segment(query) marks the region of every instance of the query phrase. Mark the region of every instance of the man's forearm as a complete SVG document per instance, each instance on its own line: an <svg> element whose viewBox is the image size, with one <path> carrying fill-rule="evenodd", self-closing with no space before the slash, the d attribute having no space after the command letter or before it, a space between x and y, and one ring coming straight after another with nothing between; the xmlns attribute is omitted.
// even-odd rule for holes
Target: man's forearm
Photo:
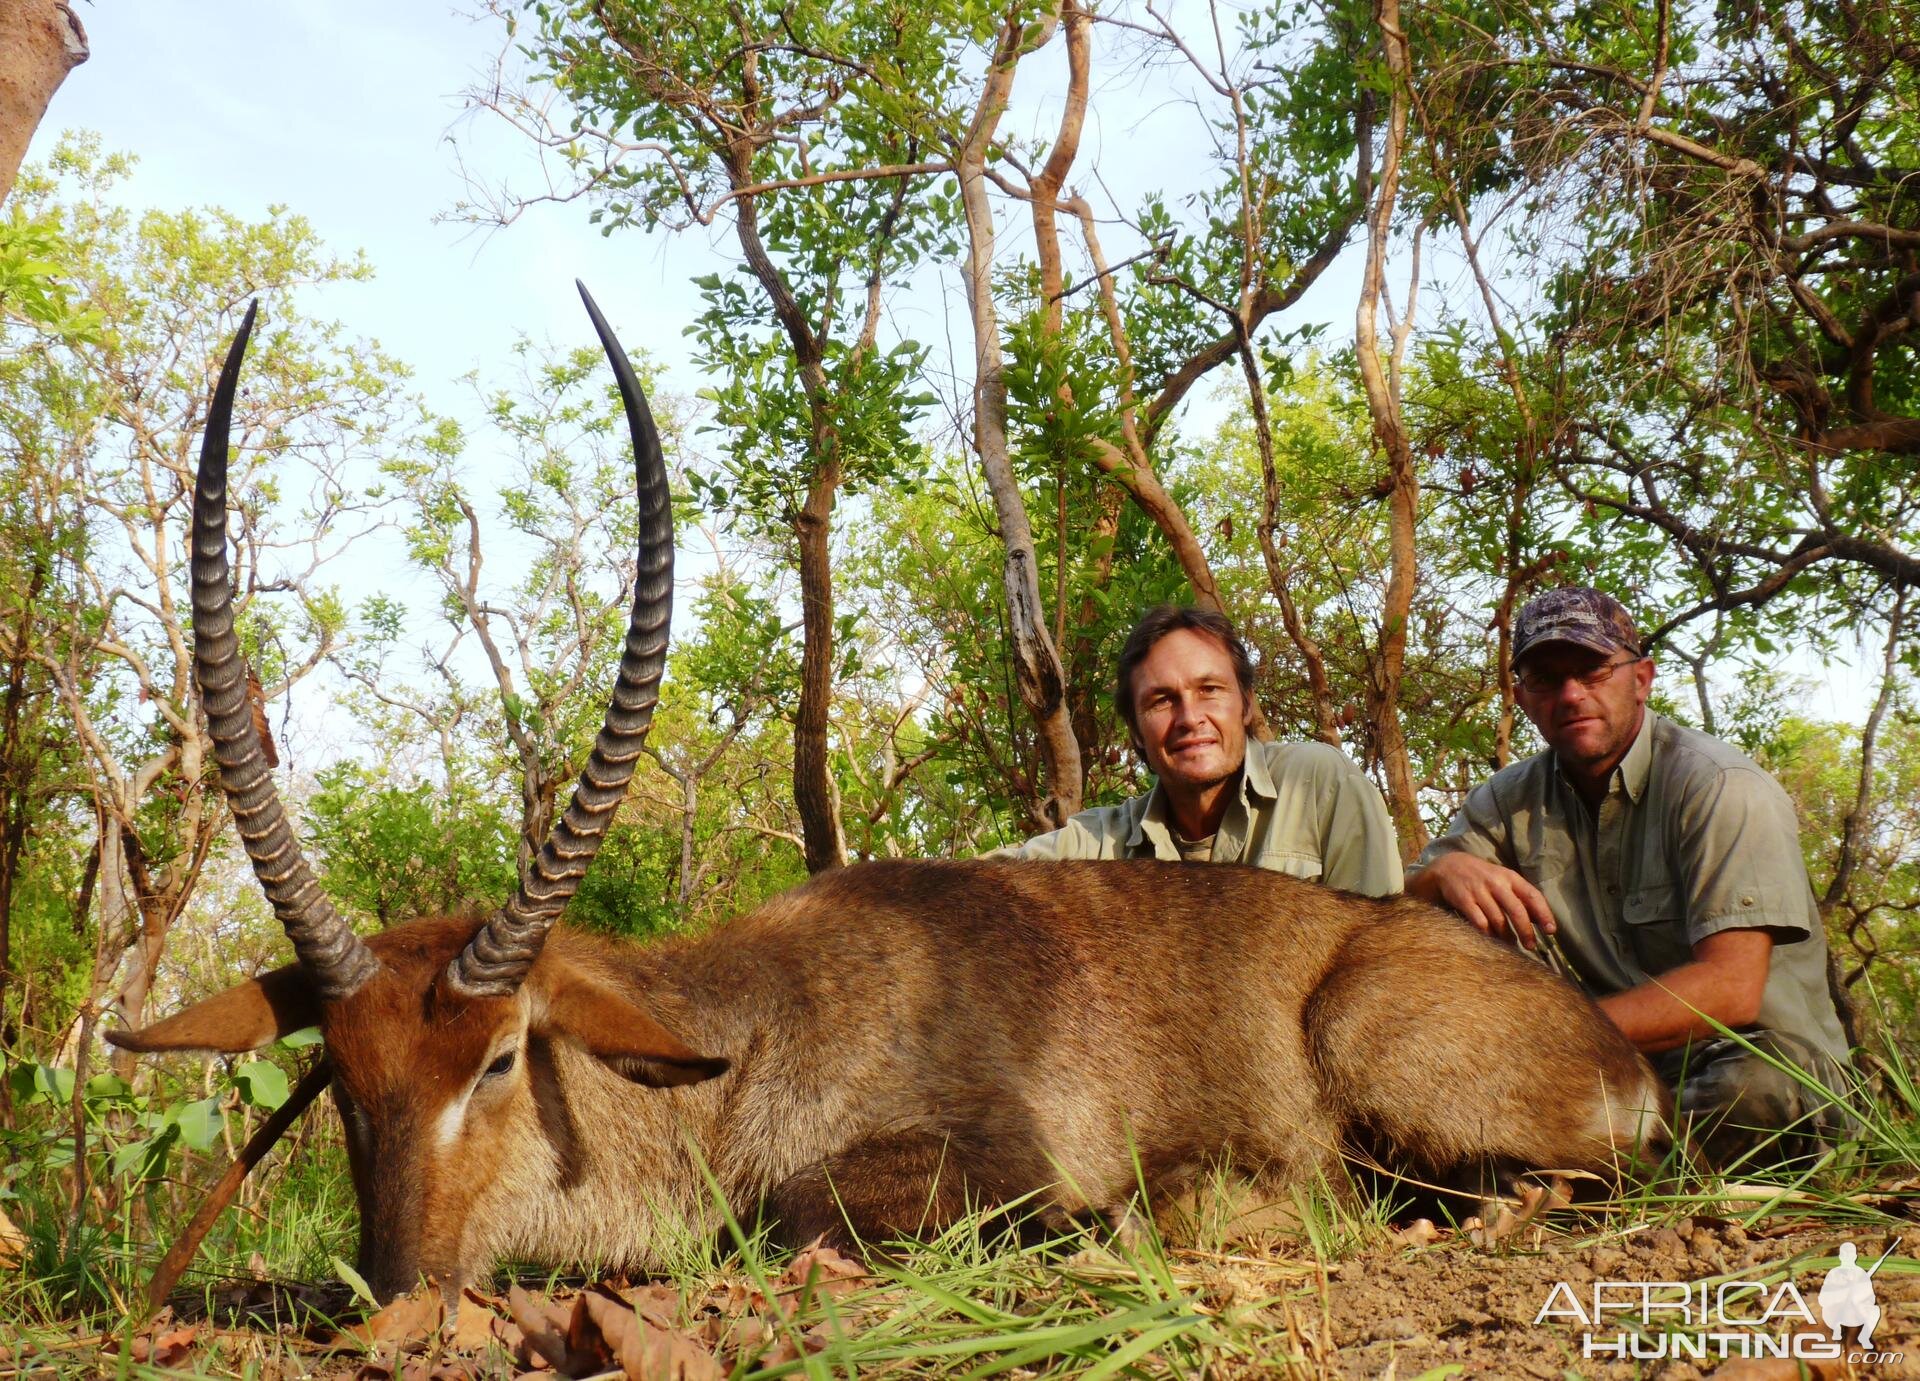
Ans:
<svg viewBox="0 0 1920 1381"><path fill-rule="evenodd" d="M1598 999L1598 1005L1618 1029L1643 1053L1660 1053L1677 1047L1690 1040L1716 1035L1718 1029L1706 1018L1710 1017L1727 1027L1743 1026L1754 1019L1756 1003L1746 985L1730 981L1716 964L1696 961L1678 967L1637 986Z"/></svg>

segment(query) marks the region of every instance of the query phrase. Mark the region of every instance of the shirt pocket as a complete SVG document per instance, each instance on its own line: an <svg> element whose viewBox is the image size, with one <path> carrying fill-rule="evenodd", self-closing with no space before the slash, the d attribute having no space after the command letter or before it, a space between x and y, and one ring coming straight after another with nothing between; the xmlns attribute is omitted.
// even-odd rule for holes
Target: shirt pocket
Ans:
<svg viewBox="0 0 1920 1381"><path fill-rule="evenodd" d="M1685 906L1678 889L1668 882L1627 891L1622 900L1622 914L1628 939L1639 967L1651 977L1689 962L1692 957L1691 946L1687 938Z"/></svg>

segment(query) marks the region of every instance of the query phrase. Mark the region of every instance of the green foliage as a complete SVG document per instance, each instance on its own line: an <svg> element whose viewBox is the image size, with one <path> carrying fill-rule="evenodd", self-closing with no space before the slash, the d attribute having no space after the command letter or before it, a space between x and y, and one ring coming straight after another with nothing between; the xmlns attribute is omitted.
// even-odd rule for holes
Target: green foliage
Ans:
<svg viewBox="0 0 1920 1381"><path fill-rule="evenodd" d="M1475 22L1445 6L1421 13L1433 165L1472 189L1514 189L1507 238L1545 294L1520 303L1520 342L1499 342L1526 380L1538 419L1518 458L1534 481L1549 475L1579 506L1555 504L1573 561L1637 600L1665 646L1711 662L1803 646L1835 652L1837 629L1884 619L1920 533L1920 491L1903 459L1920 424L1912 332L1882 328L1912 271L1908 243L1920 216L1907 176L1920 127L1893 9L1745 3L1654 14L1632 0L1596 0L1540 24L1522 9ZM1664 77L1651 89L1638 82L1658 66Z"/></svg>
<svg viewBox="0 0 1920 1381"><path fill-rule="evenodd" d="M329 894L349 912L372 916L382 927L418 917L462 912L503 902L513 889L517 822L504 800L476 792L469 783L395 783L383 772L350 760L320 770L317 788L304 804L303 820L322 866L322 880Z"/></svg>
<svg viewBox="0 0 1920 1381"><path fill-rule="evenodd" d="M873 500L866 530L855 535L847 562L848 594L868 628L883 633L927 688L924 733L942 744L932 772L923 771L895 820L924 819L924 828L910 834L909 853L968 853L1015 841L1032 827L1023 814L1042 769L1032 723L1017 697L1005 633L1003 549L994 530L992 509L973 474L957 458L943 458L920 489ZM1075 724L1088 760L1089 803L1139 790L1139 782L1122 756L1124 739L1110 704L1111 671L1120 643L1143 607L1183 597L1183 579L1158 548L1157 531L1137 510L1124 509L1111 539L1098 534L1099 490L1078 472L1065 481L1037 464L1029 468L1029 507L1049 520L1036 534L1042 589L1052 591L1064 566L1072 632L1064 645Z"/></svg>
<svg viewBox="0 0 1920 1381"><path fill-rule="evenodd" d="M490 494L498 522L487 521L488 497L474 492L460 462L469 439L448 423L431 432L417 453L389 458L382 467L405 511L401 526L409 560L435 588L446 645L421 649L418 662L429 684L410 685L406 663L395 666L406 622L403 603L385 594L366 601L358 612L361 646L342 659L343 669L365 692L365 721L382 753L426 730L439 738L437 774L446 784L447 800L433 807L474 819L458 833L487 832L473 803L519 776L534 781L533 799L547 801L575 772L601 723L625 628L638 526L632 461L619 397L598 349L545 350L524 339L515 344L512 382L494 387L469 377L490 425L490 437L512 457L512 478ZM496 855L484 847L466 876L436 883L438 897L472 900ZM678 423L671 400L653 392L652 406L670 448L676 444ZM485 661L479 681L463 671L455 650L476 645ZM475 585L478 570L515 572L505 587ZM645 388L653 384L653 367L643 354L634 362ZM516 833L529 825L526 801ZM499 757L510 743L518 762Z"/></svg>
<svg viewBox="0 0 1920 1381"><path fill-rule="evenodd" d="M68 257L72 248L52 215L30 216L17 201L0 224L0 316L27 321L55 336L70 339L89 339L96 336L101 323L99 313L80 309L73 304Z"/></svg>
<svg viewBox="0 0 1920 1381"><path fill-rule="evenodd" d="M628 806L573 903L572 914L597 929L636 937L715 923L805 879L806 874L795 845L791 806L791 721L798 693L799 651L770 598L723 569L704 583L693 603L692 626L677 633L662 699Z"/></svg>
<svg viewBox="0 0 1920 1381"><path fill-rule="evenodd" d="M134 1296L142 1276L196 1206L196 1197L180 1191L198 1167L224 1163L237 1136L287 1098L289 1050L277 1048L273 1058L248 1058L222 1071L211 1067L197 1087L179 1081L143 1079L139 1089L111 1071L90 1076L79 1099L88 1181L103 1211L74 1218L71 1202L59 1189L72 1176L75 1145L74 1070L26 1060L0 1061L18 1122L0 1130L6 1165L0 1172L0 1205L26 1238L27 1313L68 1317L118 1305ZM281 1248L271 1224L226 1222L214 1247L246 1254L256 1244ZM306 1184L320 1167L304 1166L294 1173ZM21 1318L20 1301L9 1301L0 1310ZM337 1162L326 1173L339 1175Z"/></svg>
<svg viewBox="0 0 1920 1381"><path fill-rule="evenodd" d="M225 817L207 801L211 762L192 691L185 535L209 378L251 297L264 308L237 406L229 481L238 590L235 617L250 665L273 697L309 671L345 631L340 595L315 575L354 538L379 500L356 489L352 466L373 449L408 453L417 405L397 389L406 372L394 361L297 310L291 299L305 286L366 279L364 261L330 255L306 220L277 207L256 222L221 209L133 211L117 195L130 163L83 137L60 143L45 170L28 170L10 203L13 227L52 273L32 273L38 295L0 295L0 452L9 460L0 487L0 624L5 634L7 830L21 851L3 850L13 943L32 968L0 954L0 966L25 973L24 1014L36 1028L58 1027L81 984L111 979L79 970L96 953L117 964L123 944L94 945L97 916L75 906L80 896L127 897L163 916L182 912ZM94 888L88 846L102 819L113 819L135 855L128 872Z"/></svg>
<svg viewBox="0 0 1920 1381"><path fill-rule="evenodd" d="M890 482L917 452L912 425L932 399L919 383L926 350L911 339L876 347L865 319L862 285L902 272L929 254L952 254L958 200L932 177L849 178L725 199L750 187L878 167L912 165L936 156L957 125L964 46L984 32L988 14L970 5L889 3L854 7L809 1L797 4L687 9L644 4L615 11L529 4L532 23L518 33L537 78L566 94L581 138L564 151L595 189L593 220L607 229L705 224L719 207L739 218L743 263L737 271L696 279L707 306L691 330L720 442L719 468L695 480L695 498L731 519L761 526L793 521L808 486L825 466L853 487ZM623 130L622 153L607 160L593 129ZM729 57L744 40L754 55L747 63Z"/></svg>
<svg viewBox="0 0 1920 1381"><path fill-rule="evenodd" d="M1877 741L1874 779L1861 824L1861 843L1854 876L1828 908L1830 933L1841 968L1860 1004L1875 1007L1885 1035L1907 1038L1920 1020L1920 727L1909 712L1890 716ZM1772 732L1754 750L1757 757L1786 787L1800 814L1808 867L1817 897L1830 897L1838 852L1835 846L1858 802L1861 748L1858 732L1852 725L1823 723L1792 715L1778 715ZM1877 1000L1867 1005L1863 995L1869 988Z"/></svg>

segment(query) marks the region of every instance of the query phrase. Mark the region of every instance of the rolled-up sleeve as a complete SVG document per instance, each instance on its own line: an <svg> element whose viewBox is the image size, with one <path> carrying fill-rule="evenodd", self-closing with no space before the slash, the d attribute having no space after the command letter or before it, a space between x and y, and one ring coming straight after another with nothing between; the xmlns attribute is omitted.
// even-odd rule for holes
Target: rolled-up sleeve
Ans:
<svg viewBox="0 0 1920 1381"><path fill-rule="evenodd" d="M1508 826L1500 809L1493 783L1489 780L1472 789L1444 833L1430 842L1408 872L1413 875L1445 854L1464 853L1510 868L1517 866L1509 840Z"/></svg>
<svg viewBox="0 0 1920 1381"><path fill-rule="evenodd" d="M1764 929L1772 934L1777 944L1804 940L1810 935L1811 887L1801 855L1797 822L1790 802L1778 784L1757 770L1731 767L1686 790L1675 803L1671 822L1684 897L1687 939L1691 945L1712 934L1731 929Z"/></svg>

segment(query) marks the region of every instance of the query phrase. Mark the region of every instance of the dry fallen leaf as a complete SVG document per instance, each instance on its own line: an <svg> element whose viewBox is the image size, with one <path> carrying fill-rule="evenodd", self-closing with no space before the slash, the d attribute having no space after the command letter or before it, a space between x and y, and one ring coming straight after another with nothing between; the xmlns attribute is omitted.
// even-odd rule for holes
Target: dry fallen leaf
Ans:
<svg viewBox="0 0 1920 1381"><path fill-rule="evenodd" d="M767 1347L773 1335L771 1328L763 1318L753 1313L736 1317L715 1316L708 1318L703 1326L702 1333L717 1355L738 1359L744 1356L752 1357Z"/></svg>
<svg viewBox="0 0 1920 1381"><path fill-rule="evenodd" d="M400 1381L478 1381L484 1374L470 1363L459 1361L448 1361L432 1362L426 1359L416 1359L407 1363L400 1374Z"/></svg>
<svg viewBox="0 0 1920 1381"><path fill-rule="evenodd" d="M589 1374L604 1371L613 1363L612 1353L596 1324L588 1306L588 1301L593 1292L583 1289L574 1294L565 1337L571 1354L569 1364L578 1376L583 1366Z"/></svg>
<svg viewBox="0 0 1920 1381"><path fill-rule="evenodd" d="M567 1376L589 1375L601 1369L599 1357L592 1351L579 1345L591 1329L591 1324L578 1302L571 1309L551 1301L536 1300L515 1284L510 1288L507 1303L513 1322L524 1336L515 1354L523 1367L532 1367L537 1362Z"/></svg>
<svg viewBox="0 0 1920 1381"><path fill-rule="evenodd" d="M191 1350L196 1332L195 1326L189 1326L135 1338L129 1349L132 1362L159 1367L172 1367L184 1360Z"/></svg>
<svg viewBox="0 0 1920 1381"><path fill-rule="evenodd" d="M621 1303L587 1290L580 1296L586 1310L618 1364L632 1381L718 1381L727 1374L709 1352L687 1337L641 1317Z"/></svg>
<svg viewBox="0 0 1920 1381"><path fill-rule="evenodd" d="M0 1268L12 1267L21 1260L28 1245L26 1235L0 1210Z"/></svg>
<svg viewBox="0 0 1920 1381"><path fill-rule="evenodd" d="M445 1304L438 1288L429 1286L392 1302L367 1319L344 1330L335 1338L335 1344L366 1344L389 1343L400 1345L430 1338L438 1332L445 1318Z"/></svg>
<svg viewBox="0 0 1920 1381"><path fill-rule="evenodd" d="M678 1291L669 1285L650 1284L644 1286L628 1288L618 1292L620 1297L627 1302L640 1317L661 1328L670 1329L675 1327L679 1318L680 1300Z"/></svg>
<svg viewBox="0 0 1920 1381"><path fill-rule="evenodd" d="M868 1279L864 1266L849 1259L833 1248L816 1245L803 1250L796 1255L774 1284L784 1311L805 1313L821 1299L839 1296L859 1289Z"/></svg>
<svg viewBox="0 0 1920 1381"><path fill-rule="evenodd" d="M816 1353L824 1349L829 1341L823 1326L814 1326L796 1339L791 1329L782 1334L773 1350L757 1362L760 1367L769 1368L786 1364L800 1358L803 1347L807 1353Z"/></svg>
<svg viewBox="0 0 1920 1381"><path fill-rule="evenodd" d="M1428 1245L1438 1240L1440 1232L1430 1218L1421 1217L1416 1219L1404 1229L1394 1234L1394 1240L1402 1246L1415 1247Z"/></svg>
<svg viewBox="0 0 1920 1381"><path fill-rule="evenodd" d="M463 1290L460 1307L448 1343L455 1351L483 1353L496 1345L512 1352L519 1343L522 1335L517 1325L499 1316L494 1307L494 1302L471 1289Z"/></svg>
<svg viewBox="0 0 1920 1381"><path fill-rule="evenodd" d="M1474 1245L1486 1248L1501 1243L1532 1223L1549 1208L1563 1202L1550 1187L1529 1183L1521 1190L1518 1210L1504 1202L1500 1203L1490 1223L1477 1219L1467 1219L1468 1235Z"/></svg>

